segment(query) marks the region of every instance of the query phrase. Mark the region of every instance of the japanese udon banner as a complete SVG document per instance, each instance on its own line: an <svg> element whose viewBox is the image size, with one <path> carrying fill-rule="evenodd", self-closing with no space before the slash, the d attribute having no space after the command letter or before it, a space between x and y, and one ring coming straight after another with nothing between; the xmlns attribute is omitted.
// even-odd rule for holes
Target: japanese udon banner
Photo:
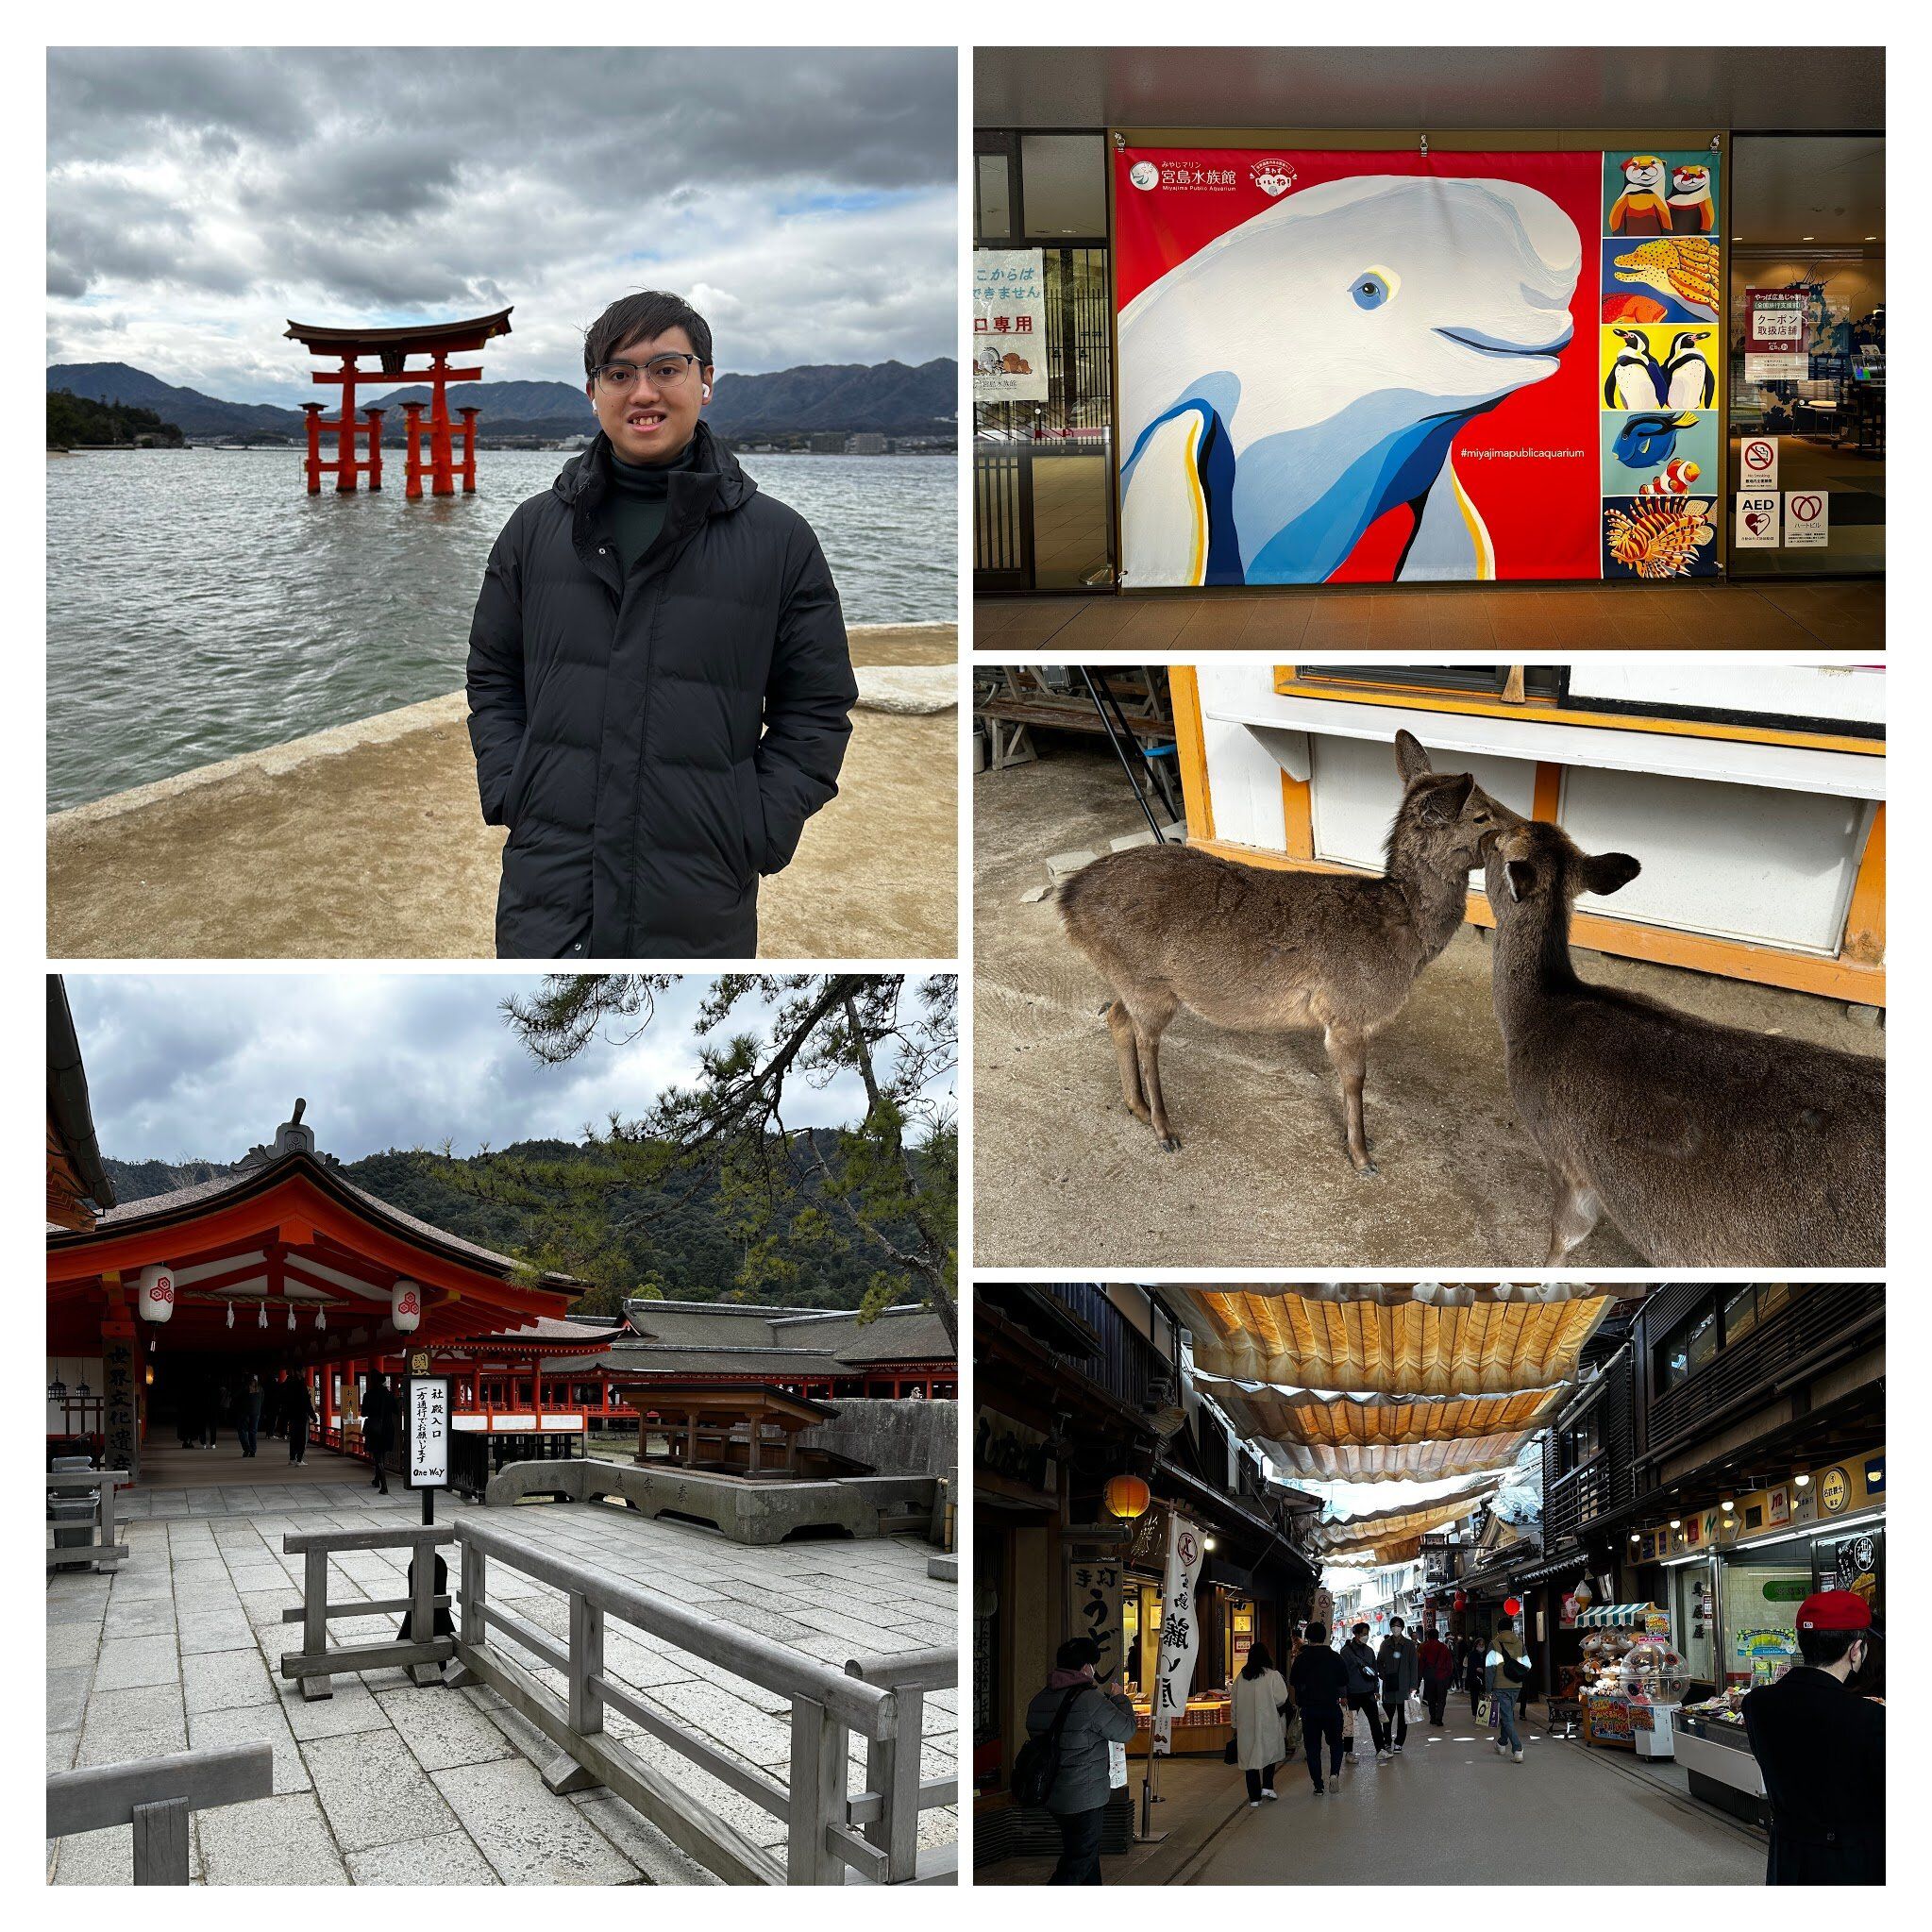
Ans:
<svg viewBox="0 0 1932 1932"><path fill-rule="evenodd" d="M1667 578L1715 573L1720 480L1717 402L1723 371L1715 155L1140 148L1115 150L1122 581L1128 586Z"/></svg>

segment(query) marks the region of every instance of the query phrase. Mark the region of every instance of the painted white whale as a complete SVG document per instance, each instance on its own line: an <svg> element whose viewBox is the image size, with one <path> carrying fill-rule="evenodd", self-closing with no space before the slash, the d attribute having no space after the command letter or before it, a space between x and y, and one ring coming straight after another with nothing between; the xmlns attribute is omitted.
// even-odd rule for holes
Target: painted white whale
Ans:
<svg viewBox="0 0 1932 1932"><path fill-rule="evenodd" d="M1553 374L1573 329L1569 309L1581 269L1583 244L1572 220L1546 194L1512 181L1377 176L1348 178L1290 195L1212 243L1135 296L1119 320L1124 581L1133 586L1323 581L1340 565L1376 517L1400 503L1412 507L1416 523L1397 575L1430 580L1493 577L1494 554L1481 517L1453 473L1450 449L1459 426L1508 395Z"/></svg>

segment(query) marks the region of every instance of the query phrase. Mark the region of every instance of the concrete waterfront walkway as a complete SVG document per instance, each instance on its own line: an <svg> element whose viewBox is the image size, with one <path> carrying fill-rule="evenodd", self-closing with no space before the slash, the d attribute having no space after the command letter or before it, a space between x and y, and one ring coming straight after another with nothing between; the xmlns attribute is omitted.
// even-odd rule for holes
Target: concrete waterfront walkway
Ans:
<svg viewBox="0 0 1932 1932"><path fill-rule="evenodd" d="M1155 1808L1155 1828L1168 1833L1165 1842L1104 1860L1106 1884L1324 1886L1591 1885L1761 1886L1766 1840L1740 1822L1689 1795L1686 1774L1672 1763L1645 1764L1624 1752L1551 1737L1524 1725L1524 1761L1506 1761L1453 1699L1442 1730L1411 1723L1406 1750L1386 1761L1346 1759L1338 1796L1315 1797L1302 1758L1277 1769L1278 1802L1249 1808L1241 1772L1218 1761L1181 1759L1162 1766L1159 1782L1168 1801ZM1050 1859L1007 1860L975 1874L981 1884L1042 1884L1052 1867ZM1138 1801L1142 1765L1131 1766L1131 1791Z"/></svg>
<svg viewBox="0 0 1932 1932"><path fill-rule="evenodd" d="M418 1499L368 1491L366 1467L329 1457L345 1475L326 1485L143 1488L125 1530L131 1554L113 1576L55 1571L47 1584L47 1770L126 1761L195 1746L267 1740L275 1752L274 1796L194 1816L190 1855L197 1884L671 1884L713 1882L622 1801L603 1789L559 1798L538 1775L557 1752L489 1690L414 1687L398 1669L337 1679L332 1699L306 1704L276 1667L299 1636L280 1613L299 1604L302 1558L282 1553L284 1533L416 1522ZM488 1510L491 1522L832 1663L954 1642L957 1590L926 1576L927 1546L911 1538L744 1548L708 1532L587 1504ZM785 1779L789 1747L785 1701L666 1645L613 1623L606 1665L645 1702L697 1728L732 1757ZM131 1833L124 1827L49 1843L46 1875L58 1884L129 1884ZM402 1552L347 1554L331 1564L331 1601L403 1595ZM782 1843L783 1824L666 1752L681 1787L769 1847ZM561 1593L493 1565L489 1593L544 1630L565 1637L567 1606ZM930 1696L924 1776L950 1775L956 1749L957 1691ZM336 1642L378 1641L394 1633L394 1616L335 1621ZM922 1815L921 1844L949 1843L957 1834L950 1809ZM639 1727L613 1714L610 1734L635 1741ZM466 1506L439 1497L438 1517L455 1519ZM558 1673L512 1650L555 1688Z"/></svg>
<svg viewBox="0 0 1932 1932"><path fill-rule="evenodd" d="M494 917L504 831L482 825L461 691L57 813L47 820L48 953L55 958L486 958L494 955ZM767 957L949 957L957 951L957 628L949 625L855 628L851 648L863 693L837 798L809 824L797 859L761 889L761 952Z"/></svg>

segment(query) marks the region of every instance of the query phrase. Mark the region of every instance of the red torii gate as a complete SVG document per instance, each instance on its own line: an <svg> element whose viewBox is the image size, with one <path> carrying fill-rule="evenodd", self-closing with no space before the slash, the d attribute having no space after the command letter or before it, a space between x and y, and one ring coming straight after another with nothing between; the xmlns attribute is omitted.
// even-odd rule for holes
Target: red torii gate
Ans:
<svg viewBox="0 0 1932 1932"><path fill-rule="evenodd" d="M321 402L304 405L308 443L306 472L308 494L319 494L323 473L333 472L338 493L353 493L366 472L371 491L381 488L381 408L364 408L362 424L356 421L356 390L359 382L428 382L432 401L402 404L407 422L407 498L420 498L426 476L435 496L454 495L459 473L465 494L475 490L476 406L461 409L462 427L452 425L445 389L448 383L481 380L481 367L450 368L449 356L480 350L492 338L512 332L509 308L493 315L458 322L365 329L313 327L289 322L285 337L301 342L312 356L339 358L339 368L312 372L313 383L341 386L339 413L325 417ZM322 432L335 432L335 461L322 459ZM404 365L412 353L430 357L430 368L412 370ZM421 451L422 412L428 409L427 459ZM380 370L358 370L358 358L374 356ZM453 445L459 437L462 445L460 462Z"/></svg>

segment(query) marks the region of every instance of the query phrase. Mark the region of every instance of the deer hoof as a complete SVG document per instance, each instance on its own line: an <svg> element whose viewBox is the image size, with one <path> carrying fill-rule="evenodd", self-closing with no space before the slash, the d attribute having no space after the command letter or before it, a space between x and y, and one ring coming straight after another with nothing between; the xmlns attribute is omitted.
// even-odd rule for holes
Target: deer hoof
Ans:
<svg viewBox="0 0 1932 1932"><path fill-rule="evenodd" d="M1380 1172L1379 1168L1371 1161L1365 1161L1355 1165L1354 1169L1358 1179L1366 1179L1379 1178Z"/></svg>
<svg viewBox="0 0 1932 1932"><path fill-rule="evenodd" d="M1159 1145L1164 1151L1171 1153L1180 1151L1182 1145L1176 1136L1170 1134L1160 1138Z"/></svg>

